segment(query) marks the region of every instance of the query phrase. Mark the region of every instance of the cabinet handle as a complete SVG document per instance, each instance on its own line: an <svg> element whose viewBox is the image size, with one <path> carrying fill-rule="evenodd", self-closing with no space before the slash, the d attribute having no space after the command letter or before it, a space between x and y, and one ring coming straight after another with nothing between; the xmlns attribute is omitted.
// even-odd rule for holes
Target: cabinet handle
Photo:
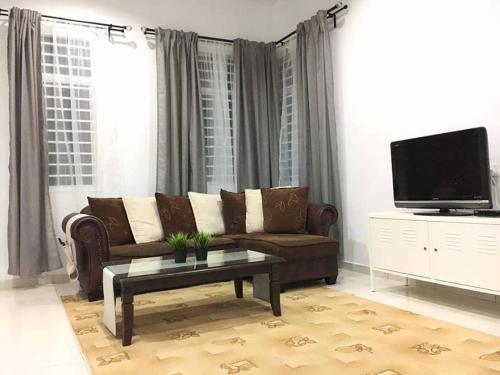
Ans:
<svg viewBox="0 0 500 375"><path fill-rule="evenodd" d="M422 248L426 251L427 249L427 247Z"/></svg>
<svg viewBox="0 0 500 375"><path fill-rule="evenodd" d="M436 248L433 249L435 250L433 251L438 252L438 249Z"/></svg>

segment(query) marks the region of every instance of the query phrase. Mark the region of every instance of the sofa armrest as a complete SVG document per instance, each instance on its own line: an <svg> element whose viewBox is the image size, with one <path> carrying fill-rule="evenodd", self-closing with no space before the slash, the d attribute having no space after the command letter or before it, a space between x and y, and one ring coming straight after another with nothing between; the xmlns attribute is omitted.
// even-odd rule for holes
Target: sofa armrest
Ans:
<svg viewBox="0 0 500 375"><path fill-rule="evenodd" d="M88 294L89 300L99 298L102 294L102 263L109 260L109 242L107 229L102 221L98 218L92 215L88 215L75 220L72 224L70 230L74 243L80 284L84 292ZM70 214L63 219L64 227L67 222L74 214Z"/></svg>
<svg viewBox="0 0 500 375"><path fill-rule="evenodd" d="M335 206L328 204L309 203L308 207L307 220L307 229L308 233L318 235L329 237L330 227L337 222L338 216L338 212Z"/></svg>

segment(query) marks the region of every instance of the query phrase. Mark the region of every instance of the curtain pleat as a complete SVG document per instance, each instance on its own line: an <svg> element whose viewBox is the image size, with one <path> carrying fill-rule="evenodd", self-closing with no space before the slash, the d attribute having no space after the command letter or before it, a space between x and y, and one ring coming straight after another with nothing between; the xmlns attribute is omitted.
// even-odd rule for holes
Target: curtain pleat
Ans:
<svg viewBox="0 0 500 375"><path fill-rule="evenodd" d="M199 76L197 63L198 57L197 44L198 38L196 33L171 30L165 30L158 27L156 34L157 81L158 101L158 136L157 145L158 149L157 172L157 191L177 195L185 195L189 191L206 192L206 176L204 154L204 141L201 120L201 105L199 85Z"/></svg>
<svg viewBox="0 0 500 375"><path fill-rule="evenodd" d="M21 276L33 276L62 267L54 231L48 185L48 172L47 135L43 106L44 100L42 83L40 13L29 10L12 8L9 17L8 44L8 59L10 127L9 192L8 231L9 274Z"/></svg>
<svg viewBox="0 0 500 375"><path fill-rule="evenodd" d="M310 201L334 204L341 213L341 204L337 139L334 104L334 91L332 53L330 38L329 22L325 11L319 11L314 17L297 25L296 75L297 79L297 114L299 162L299 184L309 186ZM337 236L341 235L341 220L336 226Z"/></svg>
<svg viewBox="0 0 500 375"><path fill-rule="evenodd" d="M275 186L279 185L279 147L280 125L279 102L279 79L277 55L275 43L262 43L238 39L234 43L235 79L234 120L236 140L236 155L237 185L239 191L248 188L258 188Z"/></svg>

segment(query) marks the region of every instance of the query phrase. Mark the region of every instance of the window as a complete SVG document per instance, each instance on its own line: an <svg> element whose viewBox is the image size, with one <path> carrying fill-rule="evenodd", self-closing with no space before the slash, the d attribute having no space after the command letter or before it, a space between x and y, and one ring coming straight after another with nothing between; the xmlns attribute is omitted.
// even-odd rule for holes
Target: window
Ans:
<svg viewBox="0 0 500 375"><path fill-rule="evenodd" d="M232 44L211 41L199 40L198 66L199 70L202 105L202 115L205 143L205 156L207 180L207 192L212 193L218 193L221 188L231 191L236 189L236 179L234 165L234 140L232 111L233 107L232 103L234 82L234 65Z"/></svg>
<svg viewBox="0 0 500 375"><path fill-rule="evenodd" d="M49 185L54 186L81 185L93 185L95 181L95 148L94 115L91 69L91 57L90 40L69 37L53 31L52 34L44 34L42 38L42 58L43 82L48 135L49 179Z"/></svg>
<svg viewBox="0 0 500 375"><path fill-rule="evenodd" d="M287 186L291 185L295 186L299 184L298 171L298 141L297 118L295 67L295 43L291 42L279 49L280 69L280 74L282 93L280 100L281 114L280 147L279 182L280 186Z"/></svg>

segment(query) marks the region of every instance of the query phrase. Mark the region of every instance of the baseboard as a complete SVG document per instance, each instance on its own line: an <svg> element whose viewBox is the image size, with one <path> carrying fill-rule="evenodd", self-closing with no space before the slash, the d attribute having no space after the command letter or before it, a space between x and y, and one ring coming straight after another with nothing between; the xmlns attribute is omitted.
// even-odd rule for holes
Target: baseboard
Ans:
<svg viewBox="0 0 500 375"><path fill-rule="evenodd" d="M349 262L345 262L345 261L340 263L339 267L345 269L352 271L368 274L370 273L370 269L369 266L364 265L357 263Z"/></svg>

